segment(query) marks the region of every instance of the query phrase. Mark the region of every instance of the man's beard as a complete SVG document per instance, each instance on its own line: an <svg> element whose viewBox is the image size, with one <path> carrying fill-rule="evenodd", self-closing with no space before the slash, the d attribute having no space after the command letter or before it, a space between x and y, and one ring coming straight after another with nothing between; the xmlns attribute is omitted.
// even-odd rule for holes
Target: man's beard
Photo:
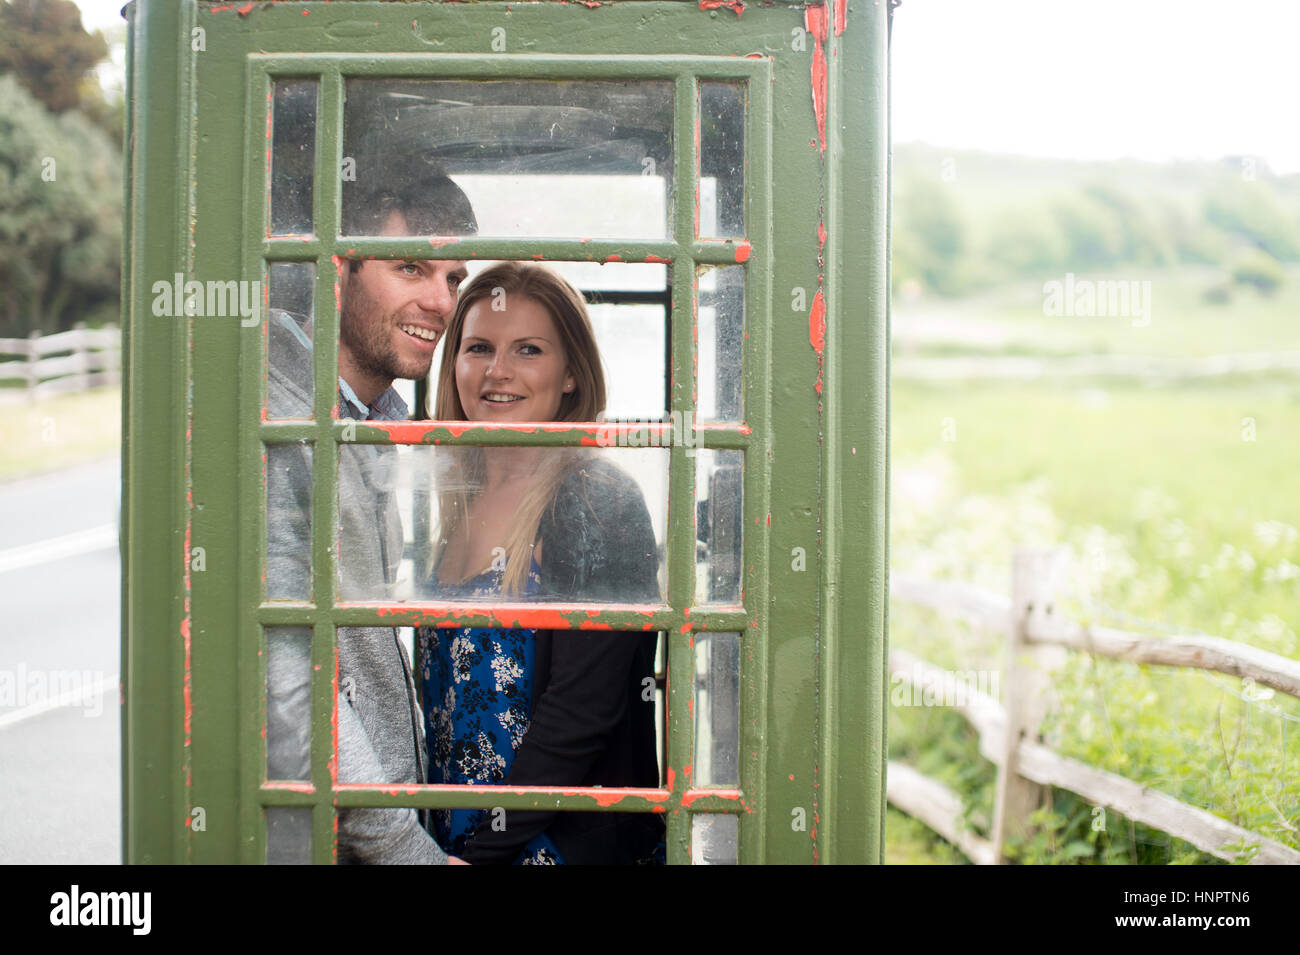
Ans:
<svg viewBox="0 0 1300 955"><path fill-rule="evenodd" d="M422 378L428 374L430 363L403 364L393 343L393 334L399 320L400 315L384 313L374 299L367 295L359 282L348 282L341 305L340 324L340 344L348 348L353 363L361 373L386 380Z"/></svg>

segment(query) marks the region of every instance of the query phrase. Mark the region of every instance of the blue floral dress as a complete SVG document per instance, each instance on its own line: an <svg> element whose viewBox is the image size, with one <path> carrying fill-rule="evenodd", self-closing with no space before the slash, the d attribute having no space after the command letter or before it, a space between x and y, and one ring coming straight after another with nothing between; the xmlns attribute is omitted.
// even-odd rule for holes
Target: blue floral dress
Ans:
<svg viewBox="0 0 1300 955"><path fill-rule="evenodd" d="M418 660L423 683L422 697L429 754L429 784L501 785L506 782L518 748L528 728L533 699L535 630L478 628L439 629L429 627L418 630ZM485 810L435 810L433 834L444 851L460 856L468 838L488 814ZM504 569L490 569L458 585L439 585L440 596L482 599L500 594ZM562 855L544 832L527 843L513 864L565 864ZM540 568L533 559L525 593L531 595L540 588Z"/></svg>

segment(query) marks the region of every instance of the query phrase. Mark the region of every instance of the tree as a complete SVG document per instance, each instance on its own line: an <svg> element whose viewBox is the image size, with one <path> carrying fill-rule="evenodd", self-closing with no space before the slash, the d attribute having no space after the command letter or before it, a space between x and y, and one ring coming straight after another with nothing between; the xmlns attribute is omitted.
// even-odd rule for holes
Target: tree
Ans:
<svg viewBox="0 0 1300 955"><path fill-rule="evenodd" d="M80 10L72 0L4 0L0 5L0 73L13 72L27 90L52 112L59 113L81 106L86 98L99 99L97 85L92 88L85 81L87 73L108 55L108 46L101 33L88 34L82 26Z"/></svg>
<svg viewBox="0 0 1300 955"><path fill-rule="evenodd" d="M22 335L32 330L51 332L114 307L119 294L122 158L104 132L74 110L54 117L11 76L0 76L0 336Z"/></svg>
<svg viewBox="0 0 1300 955"><path fill-rule="evenodd" d="M1285 198L1268 182L1230 179L1220 183L1210 191L1205 201L1205 218L1213 225L1234 236L1240 237L1279 261L1288 262L1300 261L1300 227L1297 223L1295 203Z"/></svg>
<svg viewBox="0 0 1300 955"><path fill-rule="evenodd" d="M915 277L929 288L942 294L954 294L961 291L965 278L959 266L966 249L966 225L961 213L950 193L943 185L923 179L914 179L903 184L899 189L894 214L893 242L895 279L897 284Z"/></svg>

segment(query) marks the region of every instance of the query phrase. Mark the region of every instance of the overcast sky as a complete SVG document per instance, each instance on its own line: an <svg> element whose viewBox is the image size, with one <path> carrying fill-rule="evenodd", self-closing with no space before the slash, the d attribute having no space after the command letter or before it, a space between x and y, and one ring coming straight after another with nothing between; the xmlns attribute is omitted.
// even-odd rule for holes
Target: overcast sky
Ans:
<svg viewBox="0 0 1300 955"><path fill-rule="evenodd" d="M1278 173L1300 170L1300 0L963 0L905 0L896 13L893 43L893 125L895 142L920 141L957 148L1086 159L1133 157L1154 160L1249 155L1261 157ZM121 0L77 0L89 30L120 24Z"/></svg>
<svg viewBox="0 0 1300 955"><path fill-rule="evenodd" d="M1276 172L1300 172L1300 2L1292 0L1003 0L991 4L969 0L905 0L896 13L893 37L893 127L895 142L922 140L938 145L1034 155L1104 159L1128 156L1154 160L1249 155L1263 157Z"/></svg>

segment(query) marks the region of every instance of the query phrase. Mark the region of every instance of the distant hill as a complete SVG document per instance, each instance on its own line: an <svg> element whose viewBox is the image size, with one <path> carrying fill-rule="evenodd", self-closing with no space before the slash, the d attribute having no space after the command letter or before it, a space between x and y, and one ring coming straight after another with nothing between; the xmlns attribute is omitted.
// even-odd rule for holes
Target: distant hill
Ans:
<svg viewBox="0 0 1300 955"><path fill-rule="evenodd" d="M1139 265L1216 264L1262 289L1284 279L1276 264L1300 261L1300 173L1277 177L1262 161L1230 156L1214 162L1072 161L955 150L918 143L894 145L894 236L896 284L913 283L942 294L956 295L1015 278Z"/></svg>

